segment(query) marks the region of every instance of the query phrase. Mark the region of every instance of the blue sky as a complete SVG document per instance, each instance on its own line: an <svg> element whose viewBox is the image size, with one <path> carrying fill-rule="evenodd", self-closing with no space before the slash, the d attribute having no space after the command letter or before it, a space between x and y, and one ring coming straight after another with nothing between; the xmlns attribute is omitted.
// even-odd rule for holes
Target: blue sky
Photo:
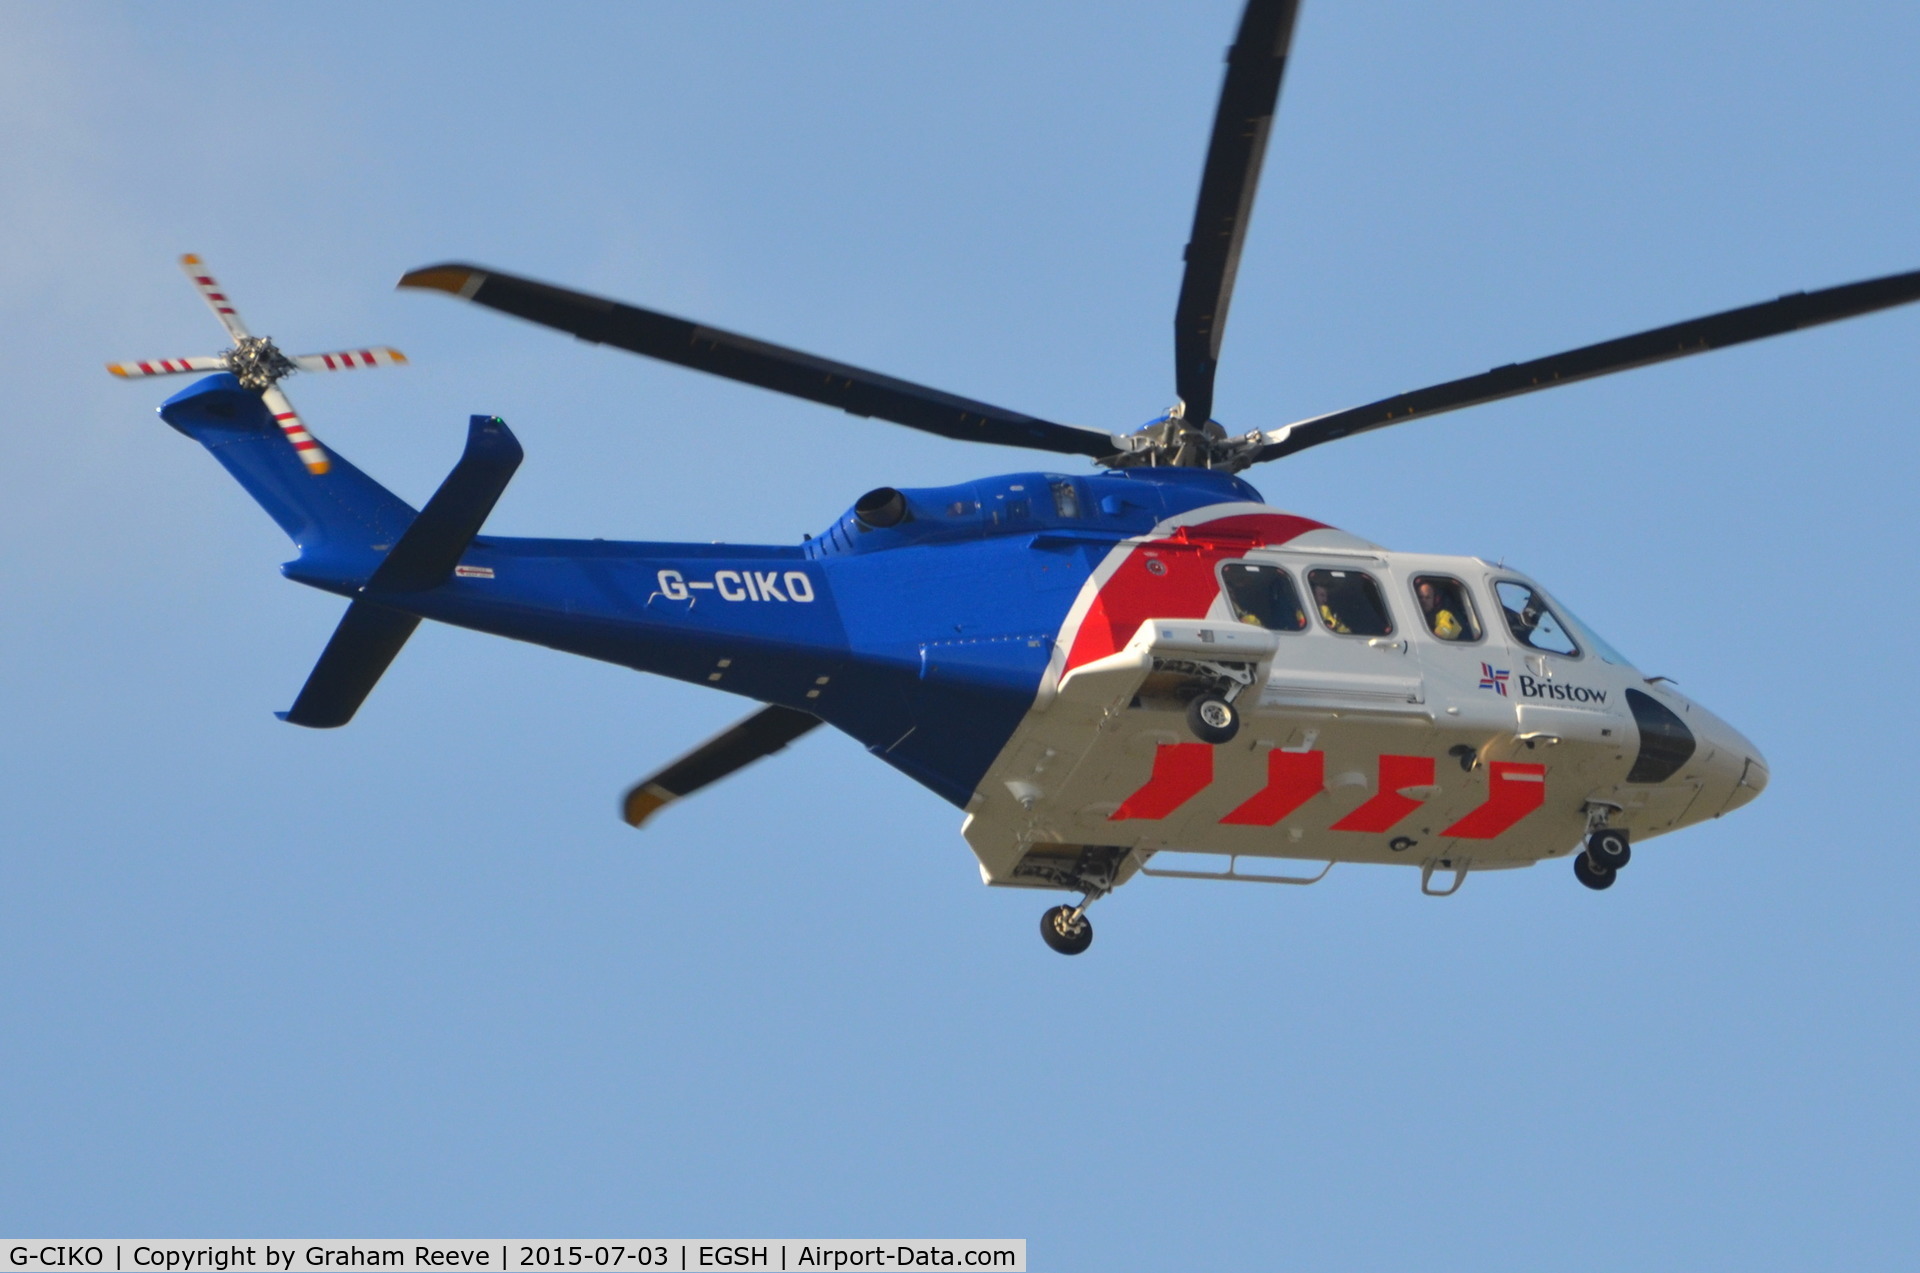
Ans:
<svg viewBox="0 0 1920 1273"><path fill-rule="evenodd" d="M1167 407L1179 258L1236 3L1171 5L0 6L0 363L12 402L0 440L0 1145L0 1230L87 1234L1027 1236L1037 1270L1259 1265L1362 1269L1911 1267L1920 1254L1915 1086L1913 512L1920 310L1891 313L1354 439L1251 473L1271 501L1396 547L1502 557L1532 572L1637 661L1733 721L1767 753L1774 785L1738 816L1646 845L1612 892L1581 890L1563 865L1472 878L1456 898L1422 898L1412 871L1348 867L1301 891L1142 880L1099 906L1095 950L1064 961L1036 939L1040 895L982 889L952 809L841 738L819 735L632 833L614 813L630 781L742 713L734 699L464 632L423 627L350 728L314 734L277 723L333 627L340 603L277 578L285 541L206 456L151 414L169 387L111 381L103 361L212 352L224 342L172 261L203 253L255 328L303 350L391 342L411 368L289 385L319 437L416 502L456 458L469 412L506 416L529 455L489 525L501 533L793 542L877 484L935 484L1030 466L1030 456L965 447L600 349L391 283L408 267L466 258L601 292L1058 419L1119 430ZM1244 430L1784 292L1920 267L1920 10L1864 0L1739 6L1307 3L1226 338L1217 413Z"/></svg>

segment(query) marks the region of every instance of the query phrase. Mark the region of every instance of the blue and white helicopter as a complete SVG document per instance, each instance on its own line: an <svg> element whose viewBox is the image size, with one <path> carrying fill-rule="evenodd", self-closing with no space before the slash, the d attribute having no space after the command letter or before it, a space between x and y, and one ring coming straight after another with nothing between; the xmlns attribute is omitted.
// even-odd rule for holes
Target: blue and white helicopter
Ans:
<svg viewBox="0 0 1920 1273"><path fill-rule="evenodd" d="M1367 430L1920 300L1920 271L1797 294L1485 372L1272 429L1232 435L1212 419L1214 379L1231 292L1294 26L1298 0L1249 0L1229 53L1175 315L1176 406L1141 430L1115 435L1044 420L680 319L465 263L420 268L401 279L601 343L939 435L1092 459L1095 471L1030 471L937 488L871 490L821 533L794 547L506 538L481 529L523 454L503 420L474 416L462 459L418 512L310 436L276 386L288 373L403 361L385 348L291 359L246 330L198 257L183 261L237 343L221 356L114 366L121 376L216 370L160 408L166 422L205 445L299 546L286 576L349 599L349 608L285 720L314 728L346 725L422 618L489 632L731 692L760 705L748 718L632 787L623 814L636 828L657 811L828 723L959 808L985 883L1077 893L1042 916L1046 944L1069 955L1089 947L1088 906L1136 875L1302 884L1322 879L1335 862L1411 864L1427 893L1449 895L1473 872L1570 855L1581 884L1609 888L1637 841L1721 815L1755 798L1769 777L1761 753L1726 722L1623 659L1530 577L1480 559L1401 553L1265 503L1239 471ZM1171 869L1168 850L1215 866ZM1319 864L1291 875L1261 860Z"/></svg>

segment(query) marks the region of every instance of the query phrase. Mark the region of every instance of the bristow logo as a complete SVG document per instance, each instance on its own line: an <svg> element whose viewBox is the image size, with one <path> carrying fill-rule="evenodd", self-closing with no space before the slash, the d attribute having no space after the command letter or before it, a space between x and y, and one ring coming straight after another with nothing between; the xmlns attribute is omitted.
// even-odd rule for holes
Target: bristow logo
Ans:
<svg viewBox="0 0 1920 1273"><path fill-rule="evenodd" d="M688 600L693 590L712 590L726 601L766 601L810 603L816 599L809 577L802 571L770 572L722 570L714 573L712 580L688 580L678 570L662 569L657 574L658 593L671 600Z"/></svg>
<svg viewBox="0 0 1920 1273"><path fill-rule="evenodd" d="M1510 674L1509 670L1496 670L1488 663L1482 662L1482 677L1477 688L1491 689L1501 696L1507 696L1507 685Z"/></svg>
<svg viewBox="0 0 1920 1273"><path fill-rule="evenodd" d="M1523 698L1540 698L1585 703L1606 703L1607 690L1592 689L1584 686L1557 683L1537 679L1522 672L1520 679L1520 687Z"/></svg>

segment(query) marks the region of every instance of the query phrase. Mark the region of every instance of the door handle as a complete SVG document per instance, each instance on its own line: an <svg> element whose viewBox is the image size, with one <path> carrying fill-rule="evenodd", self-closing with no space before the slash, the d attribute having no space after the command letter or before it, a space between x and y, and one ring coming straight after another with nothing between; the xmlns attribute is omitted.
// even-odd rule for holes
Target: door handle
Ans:
<svg viewBox="0 0 1920 1273"><path fill-rule="evenodd" d="M1380 637L1369 639L1370 648L1400 652L1404 652L1407 643L1403 640Z"/></svg>

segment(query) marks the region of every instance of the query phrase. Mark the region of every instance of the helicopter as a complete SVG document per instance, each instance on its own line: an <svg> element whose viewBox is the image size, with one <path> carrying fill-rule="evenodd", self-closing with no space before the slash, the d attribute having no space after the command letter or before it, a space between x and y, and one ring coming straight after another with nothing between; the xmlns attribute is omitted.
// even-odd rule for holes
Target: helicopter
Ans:
<svg viewBox="0 0 1920 1273"><path fill-rule="evenodd" d="M1400 552L1268 503L1240 474L1252 466L1375 429L1898 306L1920 299L1920 270L1786 296L1486 371L1270 429L1233 434L1214 419L1214 386L1229 304L1294 31L1298 0L1248 0L1227 58L1174 313L1175 406L1140 428L1114 433L1046 420L676 317L465 262L425 266L399 280L598 343L937 435L1092 461L935 487L870 490L828 526L795 545L560 540L483 534L484 523L524 455L504 420L473 415L461 459L418 511L312 437L277 387L291 373L404 362L393 350L288 358L246 330L197 256L183 262L237 344L216 357L113 365L128 377L213 371L159 408L166 423L204 445L297 545L282 574L350 602L285 720L314 729L347 725L422 619L454 624L732 693L759 704L745 719L631 786L620 812L633 827L826 723L958 808L984 884L1068 894L1040 917L1045 944L1071 956L1091 946L1090 906L1136 876L1306 886L1344 862L1414 866L1425 894L1451 896L1471 874L1569 858L1579 884L1609 889L1642 841L1738 810L1765 790L1770 772L1754 743L1661 677L1646 677L1531 576L1481 558Z"/></svg>

